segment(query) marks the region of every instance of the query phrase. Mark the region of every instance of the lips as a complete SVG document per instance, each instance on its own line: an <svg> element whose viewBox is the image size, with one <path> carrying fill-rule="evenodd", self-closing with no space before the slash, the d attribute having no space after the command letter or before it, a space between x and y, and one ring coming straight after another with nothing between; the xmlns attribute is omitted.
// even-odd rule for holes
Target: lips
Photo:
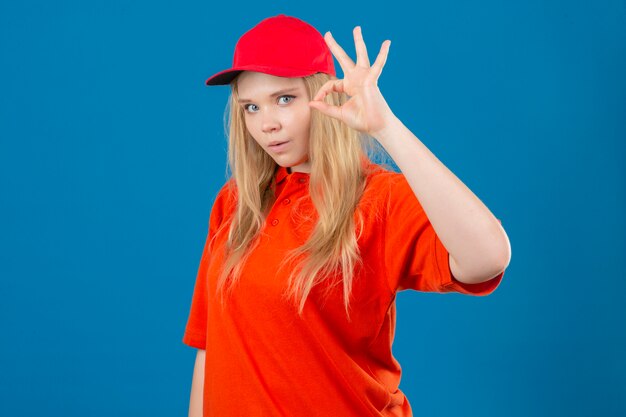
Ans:
<svg viewBox="0 0 626 417"><path fill-rule="evenodd" d="M277 142L276 141L274 145L269 145L268 149L275 153L284 152L289 146L290 141L284 141L282 142Z"/></svg>
<svg viewBox="0 0 626 417"><path fill-rule="evenodd" d="M267 146L273 147L271 146L276 146L287 142L288 141L274 141L276 142L272 142Z"/></svg>

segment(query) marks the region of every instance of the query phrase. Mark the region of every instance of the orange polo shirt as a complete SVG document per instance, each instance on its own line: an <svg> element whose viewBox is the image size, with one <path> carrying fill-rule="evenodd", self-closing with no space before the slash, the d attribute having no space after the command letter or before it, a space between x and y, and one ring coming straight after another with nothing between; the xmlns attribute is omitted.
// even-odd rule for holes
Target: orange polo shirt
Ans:
<svg viewBox="0 0 626 417"><path fill-rule="evenodd" d="M298 210L316 217L308 192L309 173L290 172L279 166L276 172L276 200L263 227L261 241L244 267L241 279L222 313L216 294L216 279L224 258L218 248L223 246L227 237L228 226L217 233L217 229L234 209L236 194L222 187L215 200L210 217L208 235L197 274L189 316L182 341L189 346L206 350L203 416L232 417L412 416L411 405L400 388L401 367L392 354L396 312L395 298L398 291L409 289L430 292L455 292L483 297L494 291L502 280L503 273L484 283L464 284L454 279L449 269L448 252L439 239L403 174L385 170L370 175L360 206L366 205L363 232L357 241L365 267L355 277L351 299L351 323L345 316L342 285L337 285L324 305L322 288L314 287L306 302L302 318L298 317L295 305L280 298L287 282L288 272L276 271L287 250L300 246L312 229L312 224L293 213Z"/></svg>

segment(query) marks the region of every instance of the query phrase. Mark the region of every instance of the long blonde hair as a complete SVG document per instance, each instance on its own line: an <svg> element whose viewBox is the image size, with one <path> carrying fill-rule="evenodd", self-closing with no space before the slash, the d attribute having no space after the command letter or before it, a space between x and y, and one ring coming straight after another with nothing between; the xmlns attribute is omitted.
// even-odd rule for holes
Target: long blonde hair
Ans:
<svg viewBox="0 0 626 417"><path fill-rule="evenodd" d="M301 317L306 300L314 286L335 278L327 287L327 292L341 281L343 285L344 307L350 321L349 302L356 268L363 266L357 243L362 224L362 215L358 212L359 225L355 225L354 215L357 211L357 206L364 192L368 176L371 172L370 166L362 162L379 158L384 167L390 169L386 161L391 159L374 138L360 133L338 120L312 110L311 115L309 154L311 169L309 180L309 195L319 217L304 245L290 251L281 263L280 268L303 255L307 255L291 271L283 298L293 300ZM267 214L275 200L273 180L277 164L256 142L249 133L245 125L243 110L238 101L237 78L231 84L228 147L228 162L233 178L227 182L230 188L236 190L237 204L232 216L225 251L225 260L222 271L216 282L223 308L224 304L224 289L230 295L240 277L243 265L252 251L258 244L259 235ZM309 100L314 96L324 83L337 77L322 73L303 77ZM324 98L327 103L339 106L349 100L347 95L333 92Z"/></svg>

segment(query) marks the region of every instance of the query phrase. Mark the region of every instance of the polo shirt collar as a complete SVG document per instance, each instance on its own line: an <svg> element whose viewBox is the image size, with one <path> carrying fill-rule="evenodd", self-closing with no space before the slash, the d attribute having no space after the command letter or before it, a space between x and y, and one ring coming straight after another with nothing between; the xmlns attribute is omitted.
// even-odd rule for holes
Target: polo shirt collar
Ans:
<svg viewBox="0 0 626 417"><path fill-rule="evenodd" d="M275 174L276 184L278 185L290 175L293 175L309 176L309 173L297 172L293 172L290 174L287 172L287 168L279 165L277 165L277 170L276 168Z"/></svg>
<svg viewBox="0 0 626 417"><path fill-rule="evenodd" d="M293 172L290 174L287 172L287 168L279 165L277 165L277 168L275 172L275 176L276 184L280 184L283 180L285 180L288 175L294 175L309 176L310 174L309 173L297 172ZM374 165L372 162L367 159L366 158L363 162L365 165L370 167Z"/></svg>

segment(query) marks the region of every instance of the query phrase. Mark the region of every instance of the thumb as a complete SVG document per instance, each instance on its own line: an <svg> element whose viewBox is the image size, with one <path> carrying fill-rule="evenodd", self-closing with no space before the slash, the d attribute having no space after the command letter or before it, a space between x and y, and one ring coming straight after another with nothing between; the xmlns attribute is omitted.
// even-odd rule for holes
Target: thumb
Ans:
<svg viewBox="0 0 626 417"><path fill-rule="evenodd" d="M309 106L318 110L324 114L331 117L341 120L341 110L339 106L330 105L323 101L319 100L313 100L308 102Z"/></svg>

